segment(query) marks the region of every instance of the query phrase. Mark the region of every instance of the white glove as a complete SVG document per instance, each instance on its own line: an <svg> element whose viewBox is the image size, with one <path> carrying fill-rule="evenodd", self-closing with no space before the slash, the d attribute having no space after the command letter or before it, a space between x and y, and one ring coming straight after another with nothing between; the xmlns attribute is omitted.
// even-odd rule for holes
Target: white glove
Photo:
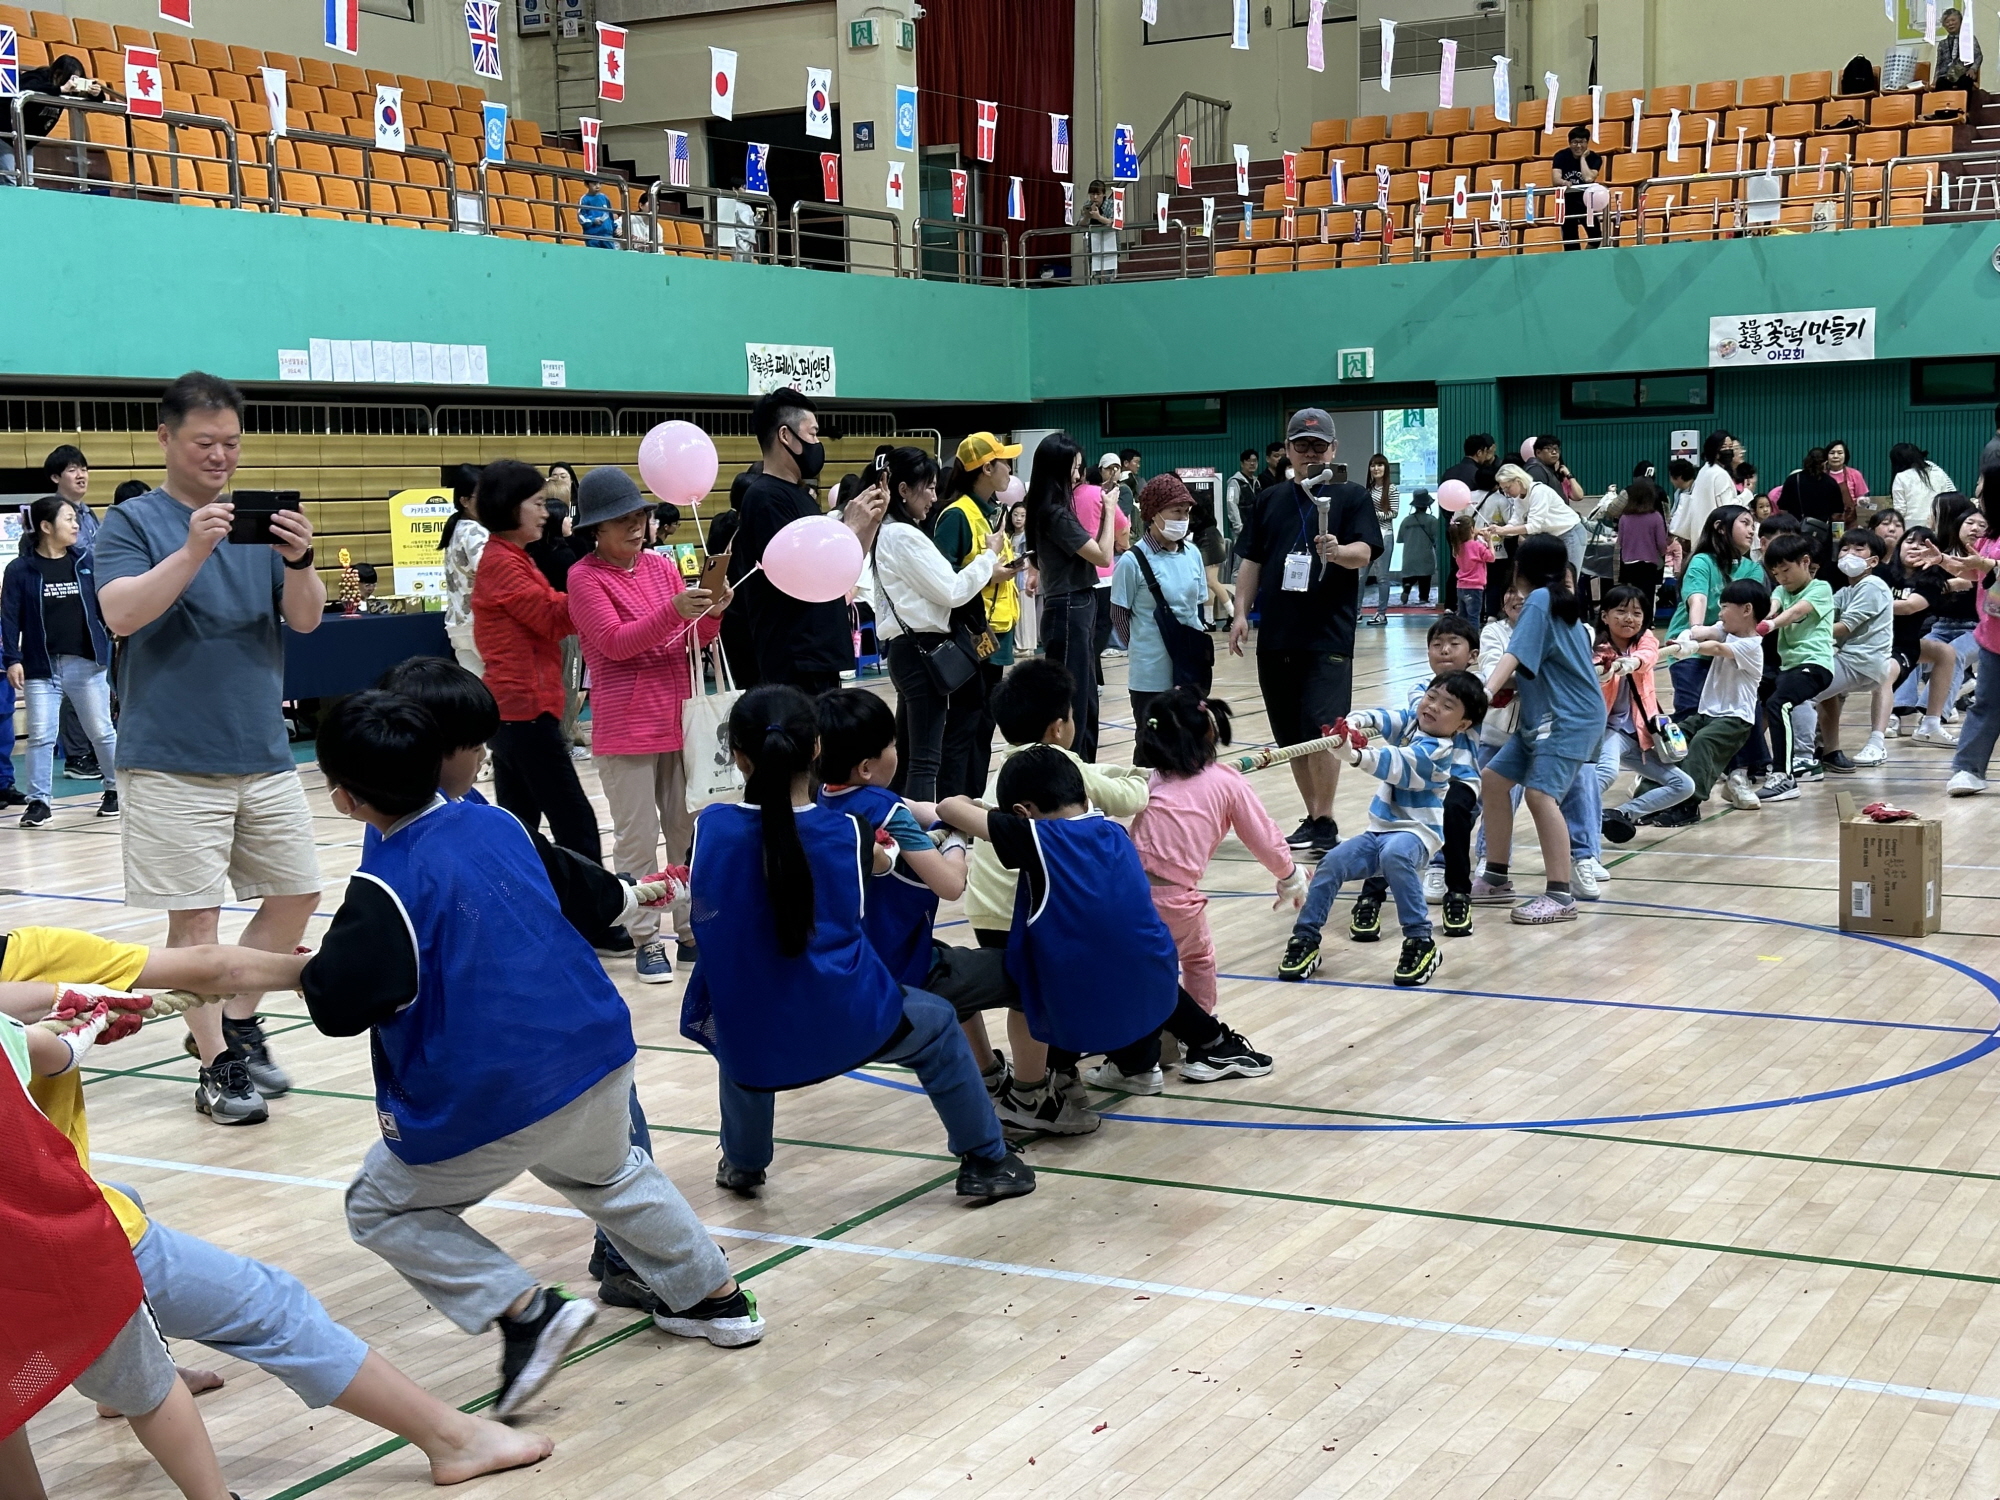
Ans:
<svg viewBox="0 0 2000 1500"><path fill-rule="evenodd" d="M53 1076L61 1076L77 1068L83 1055L90 1050L98 1038L111 1024L113 1017L108 1011L96 1016L88 1023L74 1030L63 1033L57 1038L70 1053L69 1061Z"/></svg>
<svg viewBox="0 0 2000 1500"><path fill-rule="evenodd" d="M1288 900L1294 910L1301 909L1307 893L1308 881L1303 869L1296 864L1291 871L1277 882L1276 888L1277 896L1272 909L1281 909Z"/></svg>
<svg viewBox="0 0 2000 1500"><path fill-rule="evenodd" d="M1629 676L1636 672L1640 664L1637 656L1628 655L1617 658L1612 665L1612 675L1617 676Z"/></svg>
<svg viewBox="0 0 2000 1500"><path fill-rule="evenodd" d="M968 854L973 842L970 836L956 829L939 829L931 832L941 853L963 852Z"/></svg>

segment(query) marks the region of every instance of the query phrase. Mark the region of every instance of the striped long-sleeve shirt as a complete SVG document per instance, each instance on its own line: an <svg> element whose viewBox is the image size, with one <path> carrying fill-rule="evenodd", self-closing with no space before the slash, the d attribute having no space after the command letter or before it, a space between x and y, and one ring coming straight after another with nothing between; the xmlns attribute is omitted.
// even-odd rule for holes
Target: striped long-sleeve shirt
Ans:
<svg viewBox="0 0 2000 1500"><path fill-rule="evenodd" d="M1382 781L1369 807L1369 829L1376 833L1411 832L1421 839L1431 855L1441 850L1444 796L1452 776L1456 739L1441 739L1422 733L1413 710L1380 709L1371 711L1379 735L1362 754L1357 767Z"/></svg>

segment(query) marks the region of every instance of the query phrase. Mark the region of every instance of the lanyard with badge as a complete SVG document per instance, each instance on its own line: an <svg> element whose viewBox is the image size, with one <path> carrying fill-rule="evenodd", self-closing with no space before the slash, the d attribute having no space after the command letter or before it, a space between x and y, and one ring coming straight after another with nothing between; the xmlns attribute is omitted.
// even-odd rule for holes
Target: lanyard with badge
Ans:
<svg viewBox="0 0 2000 1500"><path fill-rule="evenodd" d="M1302 506L1298 515L1297 546L1286 555L1281 582L1282 592L1305 592L1309 590L1314 556L1307 533L1307 514ZM1315 498L1313 502L1317 515L1317 534L1325 534L1327 517L1326 501ZM1299 485L1298 491L1304 494L1304 485Z"/></svg>

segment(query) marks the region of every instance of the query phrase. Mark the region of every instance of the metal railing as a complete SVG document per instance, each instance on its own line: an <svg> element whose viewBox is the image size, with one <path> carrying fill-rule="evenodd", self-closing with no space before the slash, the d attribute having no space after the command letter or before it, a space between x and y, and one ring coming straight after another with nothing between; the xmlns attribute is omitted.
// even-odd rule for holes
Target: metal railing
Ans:
<svg viewBox="0 0 2000 1500"><path fill-rule="evenodd" d="M703 258L728 259L765 264L783 264L779 243L778 208L773 196L745 189L727 189L655 185L655 199L678 198L693 211L688 217L656 215L655 224L662 226L671 223L684 235L693 227L693 237L679 240L679 254ZM749 205L755 220L751 223L724 216L721 205ZM661 237L656 248L668 251L675 249Z"/></svg>
<svg viewBox="0 0 2000 1500"><path fill-rule="evenodd" d="M217 117L168 110L158 117L130 115L126 105L113 101L26 93L14 99L12 141L16 178L23 186L66 187L73 191L102 191L113 196L160 198L170 201L191 198L242 207L243 185L238 134L233 122ZM87 123L80 135L72 124L69 136L30 133L26 125L29 108L53 107ZM222 136L222 154L183 149L179 133L186 128ZM94 119L117 119L119 140L100 138L87 122ZM106 169L103 177L91 173L91 162L101 158ZM157 163L164 163L168 182L160 183ZM71 173L60 170L63 156L70 157ZM157 129L164 139L148 143L146 138ZM183 165L192 181L181 182Z"/></svg>
<svg viewBox="0 0 2000 1500"><path fill-rule="evenodd" d="M264 159L245 168L251 186L263 189L252 193L270 213L310 216L329 214L370 223L395 223L449 229L457 224L458 166L446 152L411 144L401 153L378 148L372 139L298 129L266 139Z"/></svg>
<svg viewBox="0 0 2000 1500"><path fill-rule="evenodd" d="M920 279L955 281L961 283L1004 286L1012 283L1009 237L1006 225L990 225L968 220L913 217L910 228L915 276ZM950 258L955 269L949 274L932 271L929 257L939 254ZM997 277L987 271L987 264L997 258L999 269ZM997 250L984 243L989 237L998 239Z"/></svg>
<svg viewBox="0 0 2000 1500"><path fill-rule="evenodd" d="M1232 102L1185 90L1140 149L1140 177L1174 177L1179 135L1189 135L1194 166L1223 164L1225 151L1230 150L1227 125Z"/></svg>
<svg viewBox="0 0 2000 1500"><path fill-rule="evenodd" d="M864 274L888 270L898 279L906 274L899 220L894 213L815 200L798 200L793 203L787 218L791 243L789 264L795 268L806 267ZM886 239L854 237L851 227L854 221L886 223L889 227ZM890 258L888 266L856 266L855 249L888 250ZM838 253L827 255L808 253L807 240L833 241ZM814 217L834 228L809 228L802 220L802 210L811 210Z"/></svg>
<svg viewBox="0 0 2000 1500"><path fill-rule="evenodd" d="M1878 169L1881 173L1879 188L1864 191L1882 200L1882 220L1888 216L1890 200L1899 196L1895 178L1899 168L1928 167L1923 194L1926 217L1930 212L1933 195L1940 199L1940 215L1974 217L1978 212L1978 200L1990 185L1994 200L1994 217L2000 217L2000 149L1923 156L1895 157ZM1986 174L1958 173L1956 185L1946 167L1985 162L1995 170ZM1854 221L1853 201L1857 191L1852 171L1846 184L1845 222L1851 225ZM1957 188L1967 182L1972 184L1969 206L1960 211L1951 201ZM1855 172L1870 170L1874 164L1867 162L1856 167ZM1899 195L1914 198L1914 186Z"/></svg>

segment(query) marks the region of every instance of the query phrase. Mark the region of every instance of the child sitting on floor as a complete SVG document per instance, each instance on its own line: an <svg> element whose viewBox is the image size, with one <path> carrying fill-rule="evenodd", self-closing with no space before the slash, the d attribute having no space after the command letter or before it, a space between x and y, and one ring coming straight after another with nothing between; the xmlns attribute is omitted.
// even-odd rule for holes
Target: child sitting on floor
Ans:
<svg viewBox="0 0 2000 1500"><path fill-rule="evenodd" d="M1320 936L1342 883L1360 876L1384 876L1394 896L1405 940L1393 980L1404 987L1424 985L1441 964L1421 884L1422 871L1442 845L1444 806L1461 735L1478 726L1486 711L1487 697L1476 676L1463 671L1433 680L1415 710L1367 710L1364 721L1378 728L1384 742L1375 746L1355 737L1344 752L1348 761L1382 781L1369 807L1369 829L1323 856L1278 969L1280 979L1297 982L1310 977L1320 963Z"/></svg>

